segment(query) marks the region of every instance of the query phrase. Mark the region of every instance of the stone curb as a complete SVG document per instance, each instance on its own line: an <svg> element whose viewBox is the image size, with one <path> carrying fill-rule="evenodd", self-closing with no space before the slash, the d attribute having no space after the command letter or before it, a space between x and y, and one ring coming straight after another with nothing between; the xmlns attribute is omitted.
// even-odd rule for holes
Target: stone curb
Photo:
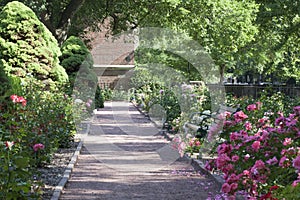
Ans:
<svg viewBox="0 0 300 200"><path fill-rule="evenodd" d="M51 198L51 200L59 200L61 193L69 179L72 172L78 159L78 155L79 155L82 148L83 142L84 141L80 141L75 152L74 153L68 165L65 170L62 178L58 184L55 188L53 194Z"/></svg>
<svg viewBox="0 0 300 200"><path fill-rule="evenodd" d="M220 187L221 189L223 182L224 184L224 180L221 175L216 174L209 171L205 169L205 163L203 163L203 161L199 159L192 158L186 154L185 153L184 157L189 160L189 161L193 167L197 170L213 179L217 183L218 187ZM171 141L172 140L172 136L165 131L161 134L166 138Z"/></svg>
<svg viewBox="0 0 300 200"><path fill-rule="evenodd" d="M221 175L215 174L205 169L205 163L198 159L192 158L185 154L184 157L189 160L191 164L195 169L200 171L204 174L212 178L217 183L218 187L222 188L221 187L224 182L224 180ZM167 133L167 131L161 131L161 135L163 135L167 140L172 141L172 140L174 136ZM139 112L147 117L148 117L148 114L144 111L138 106L136 104L132 103L137 109ZM155 125L156 126L158 127L157 122L154 121L149 118Z"/></svg>
<svg viewBox="0 0 300 200"><path fill-rule="evenodd" d="M51 198L51 200L59 200L60 197L65 186L69 179L74 168L76 163L77 163L78 157L81 151L83 145L83 141L81 139L69 163L66 168L62 177L62 178L58 184L55 188L53 194ZM89 124L88 124L86 132L86 134L88 133L90 128Z"/></svg>

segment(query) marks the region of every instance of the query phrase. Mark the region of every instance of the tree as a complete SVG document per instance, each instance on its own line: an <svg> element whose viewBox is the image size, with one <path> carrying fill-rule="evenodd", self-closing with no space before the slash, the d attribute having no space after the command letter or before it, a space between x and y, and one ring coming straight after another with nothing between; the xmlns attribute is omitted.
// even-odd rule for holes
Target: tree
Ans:
<svg viewBox="0 0 300 200"><path fill-rule="evenodd" d="M63 43L61 48L62 54L60 58L61 64L66 70L69 76L70 84L70 94L76 94L79 99L89 102L90 105L89 108L90 113L94 107L99 108L104 108L104 98L101 89L98 84L98 80L97 75L93 70L93 59L91 54L87 47L81 39L75 36L71 36ZM94 95L95 93L95 101L89 101Z"/></svg>
<svg viewBox="0 0 300 200"><path fill-rule="evenodd" d="M56 40L46 27L39 21L34 12L23 4L18 2L10 2L4 7L0 13L0 66L8 77L18 77L22 79L26 82L26 80L30 75L30 80L44 83L47 87L50 86L66 83L68 79L68 77L64 69L59 64L59 60L58 58L61 53Z"/></svg>
<svg viewBox="0 0 300 200"><path fill-rule="evenodd" d="M219 67L220 75L220 83L223 82L225 70L229 68L234 68L236 63L235 57L234 55L242 48L252 41L257 32L257 28L254 23L258 9L257 5L251 1L214 0L206 1L191 1L185 1L183 6L189 13L179 27L189 33L193 39L197 41L209 52L215 63Z"/></svg>
<svg viewBox="0 0 300 200"><path fill-rule="evenodd" d="M68 35L80 36L86 32L100 29L99 24L103 23L105 19L109 21L108 25L113 34L126 30L141 27L155 27L170 28L177 31L187 33L204 47L212 56L216 63L220 68L220 75L223 76L227 69L234 68L241 72L249 69L267 73L275 73L290 75L297 74L299 62L299 14L299 0L288 0L284 1L276 0L227 0L223 1L219 0L166 0L162 1L156 0L149 1L145 0L116 0L112 1L108 0L42 0L19 0L33 9L40 19L56 37L61 45ZM0 7L5 5L9 0L0 1Z"/></svg>
<svg viewBox="0 0 300 200"><path fill-rule="evenodd" d="M109 19L109 24L110 28L113 33L118 33L121 31L142 26L146 23L152 22L156 27L159 23L164 21L165 14L173 11L181 0L166 0L162 2L158 0L153 1L143 0L126 1L122 0L115 0L113 1L107 0L34 0L19 0L24 4L33 9L36 14L39 18L48 28L61 44L67 39L69 35L73 35L78 36L86 31L93 30L100 30L99 24L103 23L104 19ZM12 0L4 0L0 2L0 8L6 5L6 4Z"/></svg>
<svg viewBox="0 0 300 200"><path fill-rule="evenodd" d="M300 70L299 66L300 62L300 54L299 50L300 46L300 36L299 32L300 24L299 9L300 5L300 1L290 0L283 1L275 0L255 0L260 6L256 22L259 32L256 36L254 41L251 43L244 49L239 52L240 55L245 55L245 52L250 52L251 57L248 57L243 60L247 62L242 65L243 68L246 65L248 69L257 71L266 74L272 74L286 81L290 76L299 80L300 74Z"/></svg>

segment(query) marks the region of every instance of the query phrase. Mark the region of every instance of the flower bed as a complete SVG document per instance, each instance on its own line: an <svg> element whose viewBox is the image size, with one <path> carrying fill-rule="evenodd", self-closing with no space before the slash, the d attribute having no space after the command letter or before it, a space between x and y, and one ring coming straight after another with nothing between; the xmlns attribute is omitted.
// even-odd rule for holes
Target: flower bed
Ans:
<svg viewBox="0 0 300 200"><path fill-rule="evenodd" d="M226 195L228 199L235 199L237 195L244 195L246 199L299 199L300 181L300 150L299 146L300 130L300 121L299 123L300 110L299 101L277 93L272 95L263 94L259 100L244 98L232 98L231 95L227 101L229 106L233 106L238 105L242 110L233 113L227 112L220 115L220 123L212 127L208 133L208 137L203 140L199 140L183 130L174 138L173 143L182 155L186 153L191 155L200 151L210 142L215 145L210 150L211 157L215 156L215 159L209 159L205 166L208 171L221 171L225 182L222 187L222 192Z"/></svg>
<svg viewBox="0 0 300 200"><path fill-rule="evenodd" d="M222 113L219 117L220 123L210 127L207 138L201 139L195 137L195 133L192 133L183 129L183 125L188 119L188 112L184 109L180 110L180 114L170 118L175 123L168 123L172 127L167 131L175 133L173 141L174 147L178 149L181 155L187 154L191 156L203 152L205 148L209 151L211 158L206 164L206 169L212 171L218 171L223 174L224 182L222 186L222 191L228 199L234 199L239 195L243 195L248 199L300 199L300 149L299 145L300 131L300 121L299 123L300 112L299 99L293 99L278 93L264 92L259 99L253 99L245 97L237 98L227 94L226 102L227 106L240 109L235 113L228 112ZM134 100L144 106L145 110L155 103L174 111L172 105L163 100L171 96L165 87L150 87L140 89L135 95ZM207 108L207 103L198 102L196 97L193 102L182 99L186 104L182 103L181 108L188 104L188 110L199 111Z"/></svg>
<svg viewBox="0 0 300 200"><path fill-rule="evenodd" d="M280 196L279 189L284 190L285 187L290 185L296 188L300 179L299 173L300 171L300 150L299 146L300 130L300 125L298 120L300 115L300 106L294 107L293 112L286 116L281 112L260 112L262 105L261 101L256 103L248 105L245 113L241 111L234 114L230 113L226 113L226 118L224 124L224 129L220 136L226 140L217 147L218 158L208 163L206 169L211 170L214 168L221 170L224 174L225 182L222 187L222 191L234 197L238 191L243 191L251 199L268 199L272 197Z"/></svg>
<svg viewBox="0 0 300 200"><path fill-rule="evenodd" d="M75 132L75 126L72 119L72 99L61 93L52 93L40 90L32 90L24 92L20 89L19 93L25 95L17 95L14 93L0 103L0 156L0 175L1 179L0 184L0 199L38 199L42 192L43 182L39 177L38 169L49 164L52 159L54 154L58 148L69 147L72 143Z"/></svg>

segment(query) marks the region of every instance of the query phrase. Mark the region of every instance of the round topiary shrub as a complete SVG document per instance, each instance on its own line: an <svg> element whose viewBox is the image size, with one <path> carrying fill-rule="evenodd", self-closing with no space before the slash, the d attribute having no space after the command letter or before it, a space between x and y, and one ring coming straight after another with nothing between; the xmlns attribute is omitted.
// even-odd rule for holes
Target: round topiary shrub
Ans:
<svg viewBox="0 0 300 200"><path fill-rule="evenodd" d="M65 83L68 81L68 76L63 67L59 65L59 57L61 54L60 49L56 40L49 30L46 27L37 17L33 11L22 3L14 1L7 4L0 13L0 68L2 68L6 76L11 77L20 77L23 83L28 82L28 76L30 81L41 82L46 84L47 87Z"/></svg>
<svg viewBox="0 0 300 200"><path fill-rule="evenodd" d="M95 101L93 105L98 108L103 106L103 99L100 88L98 85L98 79L96 74L93 70L93 59L91 54L88 48L80 38L74 36L70 36L63 44L61 48L62 54L60 57L61 64L66 70L70 78L70 84L73 94L76 93L78 98L82 99L83 101L87 101L95 95Z"/></svg>
<svg viewBox="0 0 300 200"><path fill-rule="evenodd" d="M85 61L89 68L93 68L93 59L91 54L89 50L84 43L80 38L73 36L71 36L63 43L61 48L62 54L60 57L61 65L65 68L68 75L71 75L78 72L83 62Z"/></svg>

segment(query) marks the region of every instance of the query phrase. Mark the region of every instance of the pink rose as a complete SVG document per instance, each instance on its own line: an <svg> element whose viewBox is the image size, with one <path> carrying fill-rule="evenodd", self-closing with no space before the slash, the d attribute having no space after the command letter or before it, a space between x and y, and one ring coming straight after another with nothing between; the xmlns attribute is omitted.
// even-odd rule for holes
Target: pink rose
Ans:
<svg viewBox="0 0 300 200"><path fill-rule="evenodd" d="M20 103L23 105L21 106L26 106L27 102L25 98L20 96L18 96L14 94L10 96L10 100L11 99L13 103Z"/></svg>
<svg viewBox="0 0 300 200"><path fill-rule="evenodd" d="M228 144L228 145L224 143L222 143L222 144L218 146L217 150L218 154L221 154L231 152L233 148L231 144Z"/></svg>
<svg viewBox="0 0 300 200"><path fill-rule="evenodd" d="M285 146L287 146L291 144L292 143L292 139L290 138L285 138L283 144Z"/></svg>
<svg viewBox="0 0 300 200"><path fill-rule="evenodd" d="M10 98L14 104L15 103L17 102L18 96L14 94L10 96Z"/></svg>
<svg viewBox="0 0 300 200"><path fill-rule="evenodd" d="M259 110L262 106L262 102L256 102L257 106L257 110Z"/></svg>
<svg viewBox="0 0 300 200"><path fill-rule="evenodd" d="M231 195L226 198L229 200L236 200L236 199L235 195Z"/></svg>
<svg viewBox="0 0 300 200"><path fill-rule="evenodd" d="M296 187L300 181L300 180L295 180L294 182L293 180L292 187Z"/></svg>
<svg viewBox="0 0 300 200"><path fill-rule="evenodd" d="M220 154L216 160L216 164L218 168L222 169L227 163L228 161L232 161L231 160L226 154Z"/></svg>
<svg viewBox="0 0 300 200"><path fill-rule="evenodd" d="M273 158L266 161L267 164L272 165L276 165L274 164L278 163L278 161L276 157L274 156Z"/></svg>
<svg viewBox="0 0 300 200"><path fill-rule="evenodd" d="M224 127L230 127L235 125L235 123L234 122L229 120L225 120L223 123Z"/></svg>
<svg viewBox="0 0 300 200"><path fill-rule="evenodd" d="M297 169L299 172L300 170L300 155L296 157L293 161L293 167Z"/></svg>
<svg viewBox="0 0 300 200"><path fill-rule="evenodd" d="M231 188L229 184L228 183L224 183L222 186L222 192L227 193L229 193L231 190Z"/></svg>
<svg viewBox="0 0 300 200"><path fill-rule="evenodd" d="M263 161L261 160L257 160L254 165L255 168L260 169L264 169L265 167L265 165Z"/></svg>
<svg viewBox="0 0 300 200"><path fill-rule="evenodd" d="M213 169L212 162L210 161L206 161L205 165L205 169L209 171L212 171Z"/></svg>
<svg viewBox="0 0 300 200"><path fill-rule="evenodd" d="M247 130L251 130L252 128L252 124L251 123L247 121L245 124L246 131Z"/></svg>
<svg viewBox="0 0 300 200"><path fill-rule="evenodd" d="M256 104L251 104L249 105L248 105L246 109L249 111L257 110L257 108Z"/></svg>
<svg viewBox="0 0 300 200"><path fill-rule="evenodd" d="M231 112L227 111L224 112L226 118L229 118L231 116Z"/></svg>
<svg viewBox="0 0 300 200"><path fill-rule="evenodd" d="M233 183L238 181L239 180L239 176L238 176L234 173L232 174L231 174L229 178L228 178L226 182L229 183Z"/></svg>
<svg viewBox="0 0 300 200"><path fill-rule="evenodd" d="M36 143L33 147L33 149L36 153L39 149L40 150L44 149L45 146L43 144L39 143L37 145Z"/></svg>
<svg viewBox="0 0 300 200"><path fill-rule="evenodd" d="M300 106L297 106L293 108L293 110L296 115L300 115Z"/></svg>
<svg viewBox="0 0 300 200"><path fill-rule="evenodd" d="M237 123L242 121L248 118L248 116L242 111L238 111L240 112L237 112L234 114L235 122L237 122Z"/></svg>
<svg viewBox="0 0 300 200"><path fill-rule="evenodd" d="M254 143L250 146L254 149L253 150L257 152L259 150L260 146L260 141L257 141L253 142Z"/></svg>
<svg viewBox="0 0 300 200"><path fill-rule="evenodd" d="M240 139L240 134L236 132L232 132L230 135L230 141L234 141Z"/></svg>
<svg viewBox="0 0 300 200"><path fill-rule="evenodd" d="M231 191L237 190L236 189L238 188L238 184L237 183L233 183L230 185Z"/></svg>
<svg viewBox="0 0 300 200"><path fill-rule="evenodd" d="M288 162L285 162L289 160L288 159L286 156L284 156L280 159L279 164L279 166L283 168L288 166L289 165Z"/></svg>
<svg viewBox="0 0 300 200"><path fill-rule="evenodd" d="M232 161L235 162L239 160L239 156L238 155L234 155L233 157L232 155Z"/></svg>
<svg viewBox="0 0 300 200"><path fill-rule="evenodd" d="M229 165L224 166L223 171L225 173L227 173L231 172L234 168L235 167L231 164L227 164Z"/></svg>
<svg viewBox="0 0 300 200"><path fill-rule="evenodd" d="M17 102L21 103L23 105L21 106L26 106L27 102L26 99L25 99L22 97L18 97Z"/></svg>
<svg viewBox="0 0 300 200"><path fill-rule="evenodd" d="M251 175L250 174L249 170L244 170L243 173L243 175L247 176Z"/></svg>

